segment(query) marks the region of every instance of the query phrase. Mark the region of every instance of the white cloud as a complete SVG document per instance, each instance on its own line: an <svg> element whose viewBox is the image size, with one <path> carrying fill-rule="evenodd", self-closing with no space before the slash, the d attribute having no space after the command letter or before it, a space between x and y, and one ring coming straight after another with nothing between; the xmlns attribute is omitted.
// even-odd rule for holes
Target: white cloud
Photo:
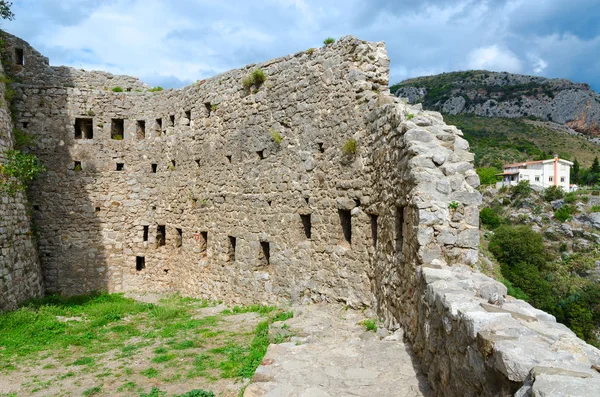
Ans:
<svg viewBox="0 0 600 397"><path fill-rule="evenodd" d="M548 66L548 62L545 61L545 60L538 56L533 54L528 54L527 57L532 69L535 74L539 74L543 72Z"/></svg>
<svg viewBox="0 0 600 397"><path fill-rule="evenodd" d="M467 69L483 69L495 71L504 71L516 73L521 72L522 68L522 62L514 53L506 49L500 49L496 44L488 46L476 48L470 52L467 57Z"/></svg>
<svg viewBox="0 0 600 397"><path fill-rule="evenodd" d="M245 0L214 1L206 0L22 0L13 3L17 20L4 22L6 30L23 38L50 58L50 64L99 69L137 76L149 82L164 81L165 86L206 78L233 68L319 46L326 37L339 37L350 34L365 40L386 42L391 62L390 83L419 75L475 68L568 78L591 83L597 89L600 85L597 60L600 53L600 27L596 22L600 16L600 8L594 5L599 0L581 0L575 17L569 0L546 0L538 6L524 0L377 0L367 2L360 0L256 0L251 5Z"/></svg>

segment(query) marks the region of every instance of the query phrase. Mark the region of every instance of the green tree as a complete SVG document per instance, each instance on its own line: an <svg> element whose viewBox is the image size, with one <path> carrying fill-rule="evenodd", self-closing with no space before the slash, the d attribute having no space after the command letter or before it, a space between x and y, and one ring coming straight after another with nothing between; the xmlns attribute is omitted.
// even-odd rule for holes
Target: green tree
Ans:
<svg viewBox="0 0 600 397"><path fill-rule="evenodd" d="M600 163L598 159L598 157L595 157L591 167L589 171L595 174L600 174Z"/></svg>
<svg viewBox="0 0 600 397"><path fill-rule="evenodd" d="M495 175L501 172L501 171L495 167L484 167L482 168L477 168L476 171L480 178L480 182L482 185L491 184L495 184L497 179Z"/></svg>
<svg viewBox="0 0 600 397"><path fill-rule="evenodd" d="M12 3L11 1L0 0L0 18L9 20L13 20L14 18L14 13L11 11Z"/></svg>
<svg viewBox="0 0 600 397"><path fill-rule="evenodd" d="M580 165L577 159L573 160L573 165L570 170L570 179L571 183L576 184L580 183L579 182Z"/></svg>
<svg viewBox="0 0 600 397"><path fill-rule="evenodd" d="M500 262L510 267L513 267L520 263L524 262L535 266L539 268L543 267L545 263L545 251L541 234L534 231L527 225L507 226L500 226L495 232L489 244L489 249Z"/></svg>

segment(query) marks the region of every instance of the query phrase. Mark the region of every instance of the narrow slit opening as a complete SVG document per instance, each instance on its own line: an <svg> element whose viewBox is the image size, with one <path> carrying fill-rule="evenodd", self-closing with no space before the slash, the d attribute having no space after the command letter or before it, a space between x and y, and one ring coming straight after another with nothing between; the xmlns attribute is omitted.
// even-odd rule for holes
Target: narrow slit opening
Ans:
<svg viewBox="0 0 600 397"><path fill-rule="evenodd" d="M268 266L270 263L270 243L266 241L261 241L260 244L259 262L261 266Z"/></svg>
<svg viewBox="0 0 600 397"><path fill-rule="evenodd" d="M136 131L138 140L139 139L144 139L145 137L146 131L146 127L145 129L146 124L144 120L138 120L137 123L137 129Z"/></svg>
<svg viewBox="0 0 600 397"><path fill-rule="evenodd" d="M157 235L156 237L157 247L165 246L166 242L166 226L164 225L158 225L157 228Z"/></svg>
<svg viewBox="0 0 600 397"><path fill-rule="evenodd" d="M351 244L352 231L351 230L351 212L348 210L338 210L342 232L343 238L348 244Z"/></svg>
<svg viewBox="0 0 600 397"><path fill-rule="evenodd" d="M404 207L396 207L395 232L395 239L396 251L401 254L403 249L404 225Z"/></svg>
<svg viewBox="0 0 600 397"><path fill-rule="evenodd" d="M378 231L378 216L371 213L370 218L371 226L372 242L374 247L377 247Z"/></svg>
<svg viewBox="0 0 600 397"><path fill-rule="evenodd" d="M228 243L229 241L228 251L229 261L231 262L235 262L236 241L236 237L232 236L228 236Z"/></svg>
<svg viewBox="0 0 600 397"><path fill-rule="evenodd" d="M176 247L180 247L182 246L183 238L183 232L181 228L176 228L177 235L176 236L176 241L175 243Z"/></svg>
<svg viewBox="0 0 600 397"><path fill-rule="evenodd" d="M305 236L307 239L311 239L312 231L311 232L312 227L311 222L311 215L309 214L303 214L301 215L300 215Z"/></svg>
<svg viewBox="0 0 600 397"><path fill-rule="evenodd" d="M145 267L145 257L141 256L136 256L136 271L140 271L144 269Z"/></svg>

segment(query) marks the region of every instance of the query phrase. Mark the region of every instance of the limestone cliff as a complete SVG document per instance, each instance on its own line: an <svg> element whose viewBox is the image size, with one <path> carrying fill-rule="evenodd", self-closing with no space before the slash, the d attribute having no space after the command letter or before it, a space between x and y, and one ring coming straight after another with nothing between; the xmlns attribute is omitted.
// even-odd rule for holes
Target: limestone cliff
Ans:
<svg viewBox="0 0 600 397"><path fill-rule="evenodd" d="M600 95L594 91L586 83L575 83L565 79L551 79L542 77L492 72L481 70L457 72L408 79L390 88L397 96L409 98L410 103L422 102L426 109L439 111L453 115L467 113L481 116L513 118L527 117L564 124L577 131L594 136L600 135Z"/></svg>

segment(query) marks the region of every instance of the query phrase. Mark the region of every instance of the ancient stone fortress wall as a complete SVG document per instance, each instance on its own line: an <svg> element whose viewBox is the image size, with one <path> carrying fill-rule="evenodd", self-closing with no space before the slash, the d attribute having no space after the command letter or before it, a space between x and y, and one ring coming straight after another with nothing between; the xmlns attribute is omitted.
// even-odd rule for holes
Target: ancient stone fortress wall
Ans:
<svg viewBox="0 0 600 397"><path fill-rule="evenodd" d="M43 294L41 270L33 240L33 236L29 208L23 193L9 194L0 190L0 310L14 309L24 301ZM5 84L0 84L0 164L6 160L6 151L14 148L13 125L9 107L4 98ZM2 66L0 64L0 72L3 73Z"/></svg>
<svg viewBox="0 0 600 397"><path fill-rule="evenodd" d="M174 292L235 302L285 302L340 301L355 307L372 305L390 328L402 326L438 395L504 395L551 390L555 387L595 387L600 377L591 366L599 363L599 352L578 339L548 315L520 301L509 300L503 285L470 270L478 255L478 208L481 198L469 148L458 128L444 124L440 114L409 106L388 93L389 61L383 43L367 43L348 36L332 46L310 50L226 73L178 90L151 92L136 79L48 66L47 60L21 40L9 36L8 53L25 54L21 83L16 85L20 98L18 123L37 138L35 150L50 170L34 185L30 199L40 231L40 254L46 289L73 294L94 290ZM241 81L259 67L267 78L260 87L245 88ZM112 92L116 85L130 92Z"/></svg>

